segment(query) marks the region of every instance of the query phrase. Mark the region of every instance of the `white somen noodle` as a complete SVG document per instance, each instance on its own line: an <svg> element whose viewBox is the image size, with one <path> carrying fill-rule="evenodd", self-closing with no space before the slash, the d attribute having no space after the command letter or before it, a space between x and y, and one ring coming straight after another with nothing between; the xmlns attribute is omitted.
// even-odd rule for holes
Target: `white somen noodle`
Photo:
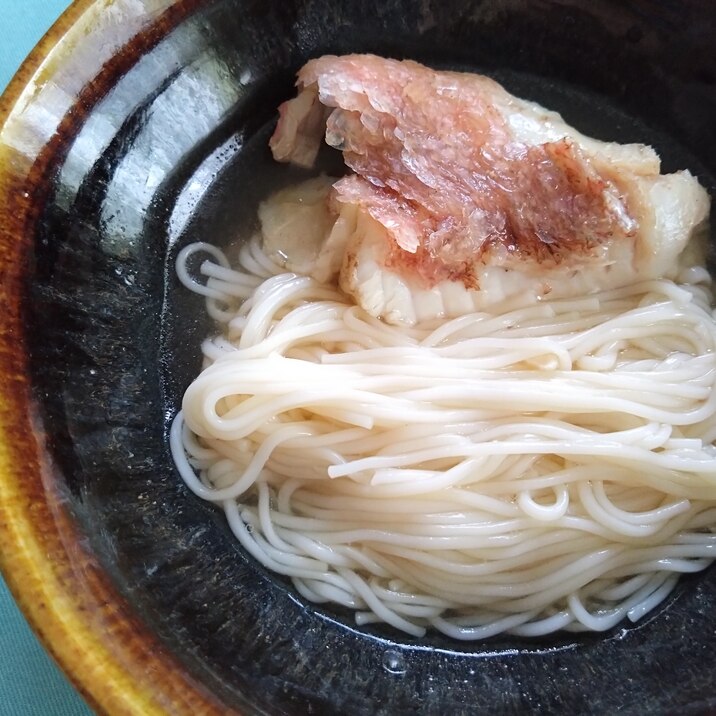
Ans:
<svg viewBox="0 0 716 716"><path fill-rule="evenodd" d="M672 590L680 574L703 570L716 555L716 390L716 334L708 273L698 267L682 270L679 281L653 280L584 297L499 306L493 311L410 328L392 326L368 315L335 287L286 272L266 256L257 238L243 246L237 271L217 248L195 243L182 251L177 262L178 277L191 289L206 295L209 314L223 325L223 333L203 343L204 369L187 390L171 431L171 451L184 481L198 496L224 508L232 530L248 553L270 570L290 578L300 594L311 602L340 604L355 611L357 624L384 622L417 637L431 627L459 639L477 639L504 632L533 637L559 630L606 630L626 617L635 621L657 606ZM186 265L192 254L210 252L201 269L206 285L193 280Z"/></svg>

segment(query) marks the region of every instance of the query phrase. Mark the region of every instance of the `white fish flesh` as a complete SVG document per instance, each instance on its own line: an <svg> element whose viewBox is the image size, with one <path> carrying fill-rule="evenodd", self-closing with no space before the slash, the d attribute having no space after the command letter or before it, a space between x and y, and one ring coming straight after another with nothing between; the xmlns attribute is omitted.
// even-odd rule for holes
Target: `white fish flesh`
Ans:
<svg viewBox="0 0 716 716"><path fill-rule="evenodd" d="M662 176L658 154L646 145L602 142L585 136L566 124L558 114L513 96L493 80L476 74L436 71L410 61L397 61L369 55L325 56L308 62L298 73L298 96L284 103L270 146L276 159L311 167L322 141L341 151L351 174L338 180L322 177L274 196L261 207L261 221L268 250L280 253L289 268L327 280L334 278L369 313L392 323L413 324L420 321L496 308L506 302L539 300L542 296L561 297L577 296L671 273L693 232L709 213L709 196L695 177L685 170Z"/></svg>

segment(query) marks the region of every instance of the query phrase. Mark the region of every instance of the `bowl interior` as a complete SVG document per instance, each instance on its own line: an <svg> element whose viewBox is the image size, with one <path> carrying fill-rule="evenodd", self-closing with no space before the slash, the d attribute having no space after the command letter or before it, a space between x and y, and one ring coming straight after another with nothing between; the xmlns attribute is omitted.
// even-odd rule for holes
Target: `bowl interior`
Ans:
<svg viewBox="0 0 716 716"><path fill-rule="evenodd" d="M44 185L26 304L33 384L65 502L104 568L141 617L189 670L227 705L271 713L458 713L531 709L603 713L619 707L626 713L665 712L706 704L714 675L706 649L716 626L711 605L716 586L715 570L684 580L665 605L643 622L599 635L559 635L539 641L505 637L465 645L436 634L417 641L383 628L356 628L349 613L307 604L288 584L259 566L240 549L219 513L188 493L172 465L166 433L186 387L200 367L200 341L212 330L201 299L182 288L174 276L174 260L181 247L196 239L230 247L256 230L256 204L272 190L305 174L272 162L267 145L279 102L291 95L295 71L309 58L325 53L370 52L492 75L516 94L557 110L583 132L606 140L650 142L661 155L665 171L689 167L714 194L716 183L716 12L708 2L493 2L402 0L263 2L218 0L204 3L114 77L59 145ZM324 168L337 159L326 151Z"/></svg>

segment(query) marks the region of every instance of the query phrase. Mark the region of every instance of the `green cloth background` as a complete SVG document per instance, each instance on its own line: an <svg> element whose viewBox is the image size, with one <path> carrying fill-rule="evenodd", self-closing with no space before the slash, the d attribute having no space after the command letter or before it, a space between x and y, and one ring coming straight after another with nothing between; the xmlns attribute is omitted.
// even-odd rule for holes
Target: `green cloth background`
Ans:
<svg viewBox="0 0 716 716"><path fill-rule="evenodd" d="M14 602L4 582L0 577L0 716L91 716L90 710L34 636ZM37 42L69 4L69 0L0 0L0 93L4 89L21 63Z"/></svg>

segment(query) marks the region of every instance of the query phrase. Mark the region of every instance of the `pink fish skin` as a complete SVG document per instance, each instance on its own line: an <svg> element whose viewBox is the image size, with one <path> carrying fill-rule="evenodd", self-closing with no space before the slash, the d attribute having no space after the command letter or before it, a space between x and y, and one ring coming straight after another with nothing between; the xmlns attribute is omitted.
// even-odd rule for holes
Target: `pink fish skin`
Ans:
<svg viewBox="0 0 716 716"><path fill-rule="evenodd" d="M411 61L400 61L369 55L324 56L308 62L298 73L298 96L279 107L281 118L270 143L275 159L311 165L322 139L343 153L344 161L354 173L334 183L331 206L353 204L383 228L385 239L377 264L426 291L446 281L459 282L469 291L480 291L485 266L552 276L555 272L616 263L628 256L636 272L657 273L681 251L689 234L708 212L708 195L688 172L660 176L660 159L650 147L601 142L582 135L557 114L513 96L493 80L476 74L437 71ZM685 196L678 221L663 221L654 197L667 191Z"/></svg>

